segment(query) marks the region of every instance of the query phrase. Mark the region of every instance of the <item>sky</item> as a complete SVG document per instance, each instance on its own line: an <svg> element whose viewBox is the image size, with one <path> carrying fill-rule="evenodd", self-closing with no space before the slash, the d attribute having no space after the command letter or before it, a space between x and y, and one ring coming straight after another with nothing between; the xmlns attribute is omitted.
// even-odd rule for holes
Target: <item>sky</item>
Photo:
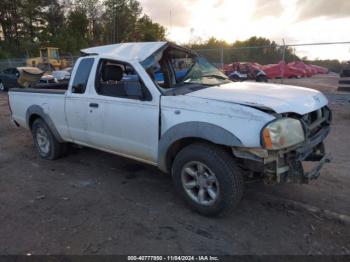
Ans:
<svg viewBox="0 0 350 262"><path fill-rule="evenodd" d="M232 43L236 40L244 40L252 36L259 36L268 38L282 44L282 39L289 44L324 42L331 42L350 41L350 0L140 0L144 10L152 19L166 27L167 31L167 36L170 40L181 44L201 40L205 40L212 36ZM300 56L306 56L310 58L350 60L350 44L345 45L338 45L313 47L296 47L296 54Z"/></svg>

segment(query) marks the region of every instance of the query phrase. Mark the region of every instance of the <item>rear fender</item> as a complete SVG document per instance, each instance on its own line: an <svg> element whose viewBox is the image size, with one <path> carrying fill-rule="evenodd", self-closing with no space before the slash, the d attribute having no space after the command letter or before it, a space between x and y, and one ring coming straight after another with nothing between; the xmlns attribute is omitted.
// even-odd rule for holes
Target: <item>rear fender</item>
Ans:
<svg viewBox="0 0 350 262"><path fill-rule="evenodd" d="M48 114L45 113L44 110L41 106L37 105L32 105L27 109L26 116L26 121L27 127L31 129L31 124L33 123L30 123L31 117L34 115L36 115L42 119L43 119L50 129L50 130L53 134L57 140L58 142L63 143L64 141L58 132L56 127L55 127L54 123Z"/></svg>

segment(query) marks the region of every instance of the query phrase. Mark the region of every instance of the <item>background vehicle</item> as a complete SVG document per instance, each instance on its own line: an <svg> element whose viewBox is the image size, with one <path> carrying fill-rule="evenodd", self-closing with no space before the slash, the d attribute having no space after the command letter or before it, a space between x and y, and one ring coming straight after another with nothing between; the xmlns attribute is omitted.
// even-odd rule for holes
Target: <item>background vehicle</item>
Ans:
<svg viewBox="0 0 350 262"><path fill-rule="evenodd" d="M28 66L37 67L44 71L51 71L58 70L64 68L70 67L72 65L72 61L61 57L59 52L59 48L51 47L47 47L45 48L40 48L39 53L39 57L31 58L27 59L27 62L26 62Z"/></svg>
<svg viewBox="0 0 350 262"><path fill-rule="evenodd" d="M286 182L306 183L319 176L321 168L329 159L325 152L323 141L330 131L331 113L327 106L328 100L318 91L297 87L249 82L235 83L209 62L192 51L166 42L127 43L83 49L84 56L78 59L72 71L72 76L66 90L26 89L12 89L9 93L9 102L14 123L31 130L36 149L42 158L52 160L65 155L67 151L67 143L76 143L137 160L156 166L161 170L171 174L176 190L191 208L204 215L217 215L238 205L244 190L243 179L255 176L270 184ZM314 168L307 172L303 170L302 161L316 161ZM185 68L176 68L177 61L185 61ZM163 75L162 79L156 80L157 67ZM184 76L175 73L180 70L187 70Z"/></svg>
<svg viewBox="0 0 350 262"><path fill-rule="evenodd" d="M266 74L263 70L261 65L257 63L245 62L236 62L225 66L224 69L225 74L233 81L238 81L253 80L257 82L268 82Z"/></svg>
<svg viewBox="0 0 350 262"><path fill-rule="evenodd" d="M43 72L37 68L33 67L19 67L15 68L8 68L4 70L0 73L0 91L6 91L10 89L10 88L21 87L27 87L32 85L38 82L42 76Z"/></svg>
<svg viewBox="0 0 350 262"><path fill-rule="evenodd" d="M53 84L58 83L58 80L52 75L43 75L38 82L40 83L49 84Z"/></svg>
<svg viewBox="0 0 350 262"><path fill-rule="evenodd" d="M9 68L0 73L0 91L7 91L12 88L26 88L31 87L39 89L39 88L44 89L42 88L55 89L64 89L67 87L67 83L61 83L52 75L48 74L44 74L44 72L39 69L35 67L18 67L16 68Z"/></svg>
<svg viewBox="0 0 350 262"><path fill-rule="evenodd" d="M316 73L319 74L328 74L329 72L330 71L326 68L321 66L315 65L309 65L312 67L315 69L316 69Z"/></svg>
<svg viewBox="0 0 350 262"><path fill-rule="evenodd" d="M67 67L69 68L65 68L61 70L56 70L52 72L52 75L59 81L65 81L69 80L71 75L72 69L71 67Z"/></svg>
<svg viewBox="0 0 350 262"><path fill-rule="evenodd" d="M0 73L0 91L6 91L10 88L18 87L18 83L17 80L19 76L19 71L15 68L7 68Z"/></svg>
<svg viewBox="0 0 350 262"><path fill-rule="evenodd" d="M227 76L231 79L231 80L236 82L248 80L248 74L245 74L238 71L234 71L232 72Z"/></svg>
<svg viewBox="0 0 350 262"><path fill-rule="evenodd" d="M300 78L305 76L305 71L302 69L289 65L282 61L277 64L274 64L263 66L263 69L269 79L280 78Z"/></svg>
<svg viewBox="0 0 350 262"><path fill-rule="evenodd" d="M297 61L289 63L288 62L288 66L295 68L297 68L304 71L304 77L311 77L316 74L318 73L318 71L314 66L308 65L301 61Z"/></svg>

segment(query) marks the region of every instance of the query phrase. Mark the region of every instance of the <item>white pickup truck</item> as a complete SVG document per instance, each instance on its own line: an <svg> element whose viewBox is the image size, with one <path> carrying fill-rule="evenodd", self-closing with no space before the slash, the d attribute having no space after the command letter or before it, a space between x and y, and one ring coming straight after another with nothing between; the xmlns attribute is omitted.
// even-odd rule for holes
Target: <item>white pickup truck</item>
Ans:
<svg viewBox="0 0 350 262"><path fill-rule="evenodd" d="M10 89L9 100L13 123L31 130L37 151L42 158L53 160L63 155L69 142L94 148L154 165L172 176L176 189L193 210L205 215L216 215L237 205L242 196L245 179L260 178L269 184L286 182L305 183L318 177L322 166L330 159L325 153L323 142L330 130L331 114L325 96L318 91L299 87L250 82L242 83L232 82L219 70L194 52L167 42L152 42L148 43L127 43L82 49L82 57L78 59L72 71L72 76L66 90L26 89ZM316 161L312 170L304 171L302 161Z"/></svg>

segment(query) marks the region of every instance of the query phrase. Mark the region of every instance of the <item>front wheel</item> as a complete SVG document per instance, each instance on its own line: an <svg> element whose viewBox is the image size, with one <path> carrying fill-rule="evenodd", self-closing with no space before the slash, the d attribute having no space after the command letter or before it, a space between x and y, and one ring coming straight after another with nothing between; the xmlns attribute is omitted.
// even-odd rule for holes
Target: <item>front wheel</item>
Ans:
<svg viewBox="0 0 350 262"><path fill-rule="evenodd" d="M193 209L197 212L203 215L210 216L218 215L237 206L241 199L243 192L243 180L241 172L231 155L221 148L214 145L206 144L193 144L182 149L175 158L172 169L172 175L174 184L177 191L189 205Z"/></svg>

